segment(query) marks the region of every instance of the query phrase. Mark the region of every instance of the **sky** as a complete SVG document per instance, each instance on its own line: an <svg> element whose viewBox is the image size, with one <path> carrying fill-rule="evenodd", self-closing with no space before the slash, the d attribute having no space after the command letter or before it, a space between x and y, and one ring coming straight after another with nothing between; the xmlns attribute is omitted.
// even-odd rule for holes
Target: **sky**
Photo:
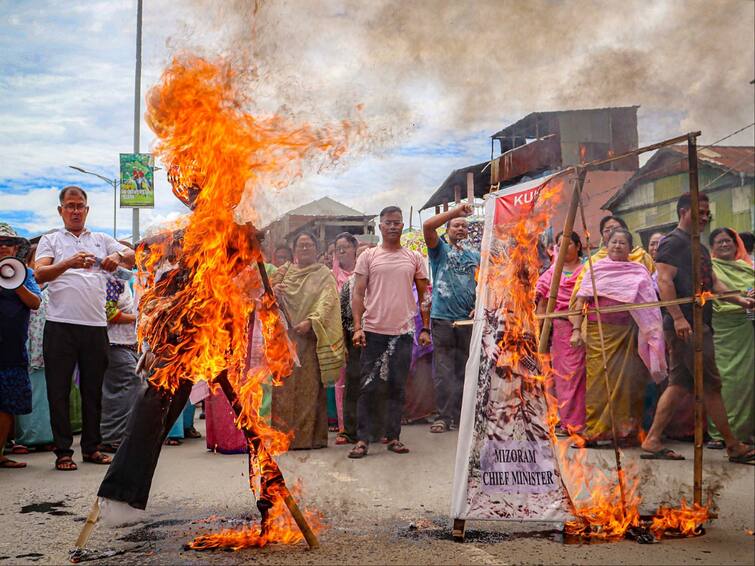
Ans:
<svg viewBox="0 0 755 566"><path fill-rule="evenodd" d="M262 217L271 220L289 209L327 195L365 213L376 213L387 204L417 210L453 170L490 158L490 135L533 111L638 105L640 144L700 129L704 145L755 121L754 87L749 83L755 76L755 3L748 0L680 1L541 0L415 1L373 0L182 1L144 0L141 114L147 89L156 84L172 57L185 52L228 62L238 69L249 95L248 112L259 115L281 114L293 121L319 126L357 117L366 125L362 139L334 166L314 168L272 197ZM68 168L72 164L111 178L118 176L118 154L133 151L136 0L0 1L0 204L0 221L10 222L22 235L32 236L61 225L56 208L57 191L67 184L78 184L90 193L90 229L113 231L113 190L103 181ZM156 208L141 211L141 231L187 212L173 196L163 171L156 172ZM117 209L117 237L131 236L131 209ZM140 150L148 152L157 139L141 118ZM755 145L752 127L725 142L734 145Z"/></svg>

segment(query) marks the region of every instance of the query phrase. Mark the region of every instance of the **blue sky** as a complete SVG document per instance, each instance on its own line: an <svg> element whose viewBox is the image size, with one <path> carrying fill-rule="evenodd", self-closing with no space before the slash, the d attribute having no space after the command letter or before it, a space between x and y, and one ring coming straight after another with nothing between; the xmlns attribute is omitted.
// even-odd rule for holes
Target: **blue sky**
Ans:
<svg viewBox="0 0 755 566"><path fill-rule="evenodd" d="M452 170L490 157L489 135L531 111L633 104L640 104L640 142L648 142L699 127L709 143L753 119L753 47L741 38L753 36L753 2L622 2L538 0L534 2L353 1L287 0L265 3L252 20L249 2L241 0L222 2L145 0L142 94L157 81L171 54L188 49L211 57L249 54L259 72L250 87L257 112L279 111L315 123L336 121L362 103L369 134L363 145L332 170L310 174L275 197L275 208L265 211L271 218L287 209L327 195L368 213L389 204L420 207ZM110 177L117 176L118 153L132 151L135 19L136 0L22 1L0 0L0 153L0 217L28 236L59 226L55 195L64 184L77 183L91 194L90 228L110 232L113 224L112 189L101 181L67 168L72 164ZM157 173L156 209L142 212L142 228L186 212L172 196L163 174ZM130 236L131 210L118 210L118 237ZM148 151L155 138L142 121L141 151ZM727 143L752 144L752 130ZM696 37L689 49L681 46Z"/></svg>

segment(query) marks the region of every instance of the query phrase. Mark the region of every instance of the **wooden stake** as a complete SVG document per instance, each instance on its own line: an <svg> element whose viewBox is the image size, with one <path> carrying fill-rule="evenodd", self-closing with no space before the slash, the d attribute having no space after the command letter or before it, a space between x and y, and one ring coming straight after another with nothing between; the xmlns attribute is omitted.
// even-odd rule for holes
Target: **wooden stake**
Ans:
<svg viewBox="0 0 755 566"><path fill-rule="evenodd" d="M464 542L465 536L465 525L466 521L463 519L454 519L453 524L452 532L452 536L455 542Z"/></svg>
<svg viewBox="0 0 755 566"><path fill-rule="evenodd" d="M595 306L603 366L602 371L606 391L614 452L617 471L617 477L620 493L620 499L622 515L626 518L626 492L624 482L624 475L622 467L621 454L618 442L618 431L617 431L612 390L608 377L607 361L607 357L605 349L605 339L603 330L601 313L594 273L594 266L590 252L589 237L589 232L585 216L584 207L581 198L581 194L578 193L580 215L585 234L588 252L587 253L590 274L593 290L593 298Z"/></svg>
<svg viewBox="0 0 755 566"><path fill-rule="evenodd" d="M74 551L84 549L99 518L100 513L99 498L95 497L94 503L77 539Z"/></svg>
<svg viewBox="0 0 755 566"><path fill-rule="evenodd" d="M474 205L474 201L475 197L474 192L474 172L467 172L467 201L469 205Z"/></svg>
<svg viewBox="0 0 755 566"><path fill-rule="evenodd" d="M694 442L693 489L693 502L702 505L703 427L703 340L704 336L703 307L699 302L694 302L693 307L693 340L694 356L693 361L694 381L695 417ZM690 133L687 138L688 146L689 180L692 222L691 231L691 242L693 286L696 294L702 291L701 267L701 248L699 222L699 196L696 136Z"/></svg>

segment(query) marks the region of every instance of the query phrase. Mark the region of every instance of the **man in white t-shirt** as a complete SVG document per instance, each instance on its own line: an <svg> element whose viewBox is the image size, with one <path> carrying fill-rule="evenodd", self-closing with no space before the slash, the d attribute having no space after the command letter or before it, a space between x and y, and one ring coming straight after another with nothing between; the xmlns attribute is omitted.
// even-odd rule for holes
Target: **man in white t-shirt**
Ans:
<svg viewBox="0 0 755 566"><path fill-rule="evenodd" d="M356 263L352 305L354 324L353 344L363 349L360 360L361 370L360 392L357 407L357 444L349 454L349 458L360 458L366 455L373 434L378 427L380 399L385 395L385 435L388 441L388 450L402 455L410 450L400 441L401 421L404 404L405 386L411 360L417 306L412 287L416 285L423 323L418 339L419 344L425 346L431 343L429 309L424 309L428 278L423 258L419 253L402 248L400 241L403 228L402 212L399 207L391 206L381 210L379 227L382 235L382 245L367 250L360 255Z"/></svg>
<svg viewBox="0 0 755 566"><path fill-rule="evenodd" d="M108 360L108 343L106 309L106 272L111 272L123 265L129 268L134 265L134 252L108 235L87 230L85 224L89 209L86 192L77 186L67 186L60 191L58 210L65 227L42 237L37 248L35 267L35 277L40 284L48 283L49 302L44 332L43 349L51 424L55 445L56 469L67 471L78 469L72 458L73 452L71 448L73 440L69 411L69 399L72 376L78 364L82 405L82 427L81 446L83 461L101 464L110 464L110 458L99 451L102 383Z"/></svg>

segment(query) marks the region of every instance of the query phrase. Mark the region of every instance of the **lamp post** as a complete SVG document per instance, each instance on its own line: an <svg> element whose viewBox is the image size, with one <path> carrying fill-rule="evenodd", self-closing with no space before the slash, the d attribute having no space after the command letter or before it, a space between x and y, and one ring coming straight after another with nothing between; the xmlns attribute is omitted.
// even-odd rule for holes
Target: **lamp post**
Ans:
<svg viewBox="0 0 755 566"><path fill-rule="evenodd" d="M82 173L92 175L97 177L107 183L113 187L114 206L113 227L113 237L117 239L116 236L116 228L117 206L117 187L119 182L118 179L110 179L99 174L85 170L85 169L75 166L69 166L69 167Z"/></svg>

